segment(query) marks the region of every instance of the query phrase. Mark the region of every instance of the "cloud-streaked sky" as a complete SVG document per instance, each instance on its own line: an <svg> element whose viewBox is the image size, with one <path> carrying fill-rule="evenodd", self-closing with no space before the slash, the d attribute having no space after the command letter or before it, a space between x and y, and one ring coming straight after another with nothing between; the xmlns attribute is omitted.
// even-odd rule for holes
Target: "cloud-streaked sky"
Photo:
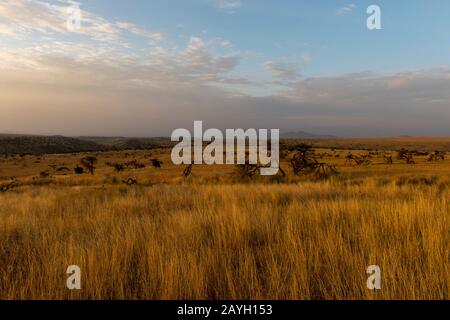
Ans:
<svg viewBox="0 0 450 320"><path fill-rule="evenodd" d="M230 128L279 128L283 131L304 131L345 136L426 135L450 135L450 3L446 0L347 1L259 0L97 0L79 2L82 15L81 28L68 30L66 23L69 16L68 8L78 2L67 0L0 0L0 132L46 134L152 136L169 135L172 130L181 127L191 128L194 120L203 120L205 127ZM382 30L369 31L366 27L367 6L378 3L382 14Z"/></svg>

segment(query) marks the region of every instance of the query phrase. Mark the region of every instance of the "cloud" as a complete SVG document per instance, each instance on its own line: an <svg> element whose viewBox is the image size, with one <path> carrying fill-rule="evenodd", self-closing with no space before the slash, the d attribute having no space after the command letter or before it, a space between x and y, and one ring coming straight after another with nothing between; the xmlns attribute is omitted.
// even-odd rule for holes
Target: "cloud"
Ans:
<svg viewBox="0 0 450 320"><path fill-rule="evenodd" d="M263 64L263 68L271 73L273 77L278 78L284 80L293 80L297 78L298 77L297 68L293 66L285 64L272 61L268 61Z"/></svg>
<svg viewBox="0 0 450 320"><path fill-rule="evenodd" d="M128 22L117 22L116 24L120 29L125 30L133 34L147 38L155 42L159 42L163 40L164 36L163 33L159 32L152 32L144 29L132 23Z"/></svg>
<svg viewBox="0 0 450 320"><path fill-rule="evenodd" d="M197 37L191 37L187 46L180 54L177 60L179 61L178 65L181 71L185 74L203 76L203 79L213 80L219 75L231 71L239 63L239 57L236 55L214 56L209 53L207 46L201 38Z"/></svg>
<svg viewBox="0 0 450 320"><path fill-rule="evenodd" d="M95 86L102 84L115 87L152 87L165 88L176 85L178 87L196 87L204 85L227 83L227 73L233 70L239 62L240 56L233 54L213 55L204 40L198 37L191 37L185 47L179 50L156 46L152 48L145 54L141 54L105 44L95 44L55 41L39 45L22 48L14 48L0 47L0 72L14 71L26 78L32 75L39 76L39 82L45 83L52 79L59 79L66 78L72 83L84 83L84 85Z"/></svg>
<svg viewBox="0 0 450 320"><path fill-rule="evenodd" d="M284 81L291 81L296 80L301 78L300 70L306 63L310 62L313 58L312 53L307 52L298 57L284 57L281 62L277 61L267 61L262 65L263 69L270 72L273 78Z"/></svg>
<svg viewBox="0 0 450 320"><path fill-rule="evenodd" d="M301 79L292 85L292 90L284 94L289 100L300 105L309 106L311 115L321 115L358 116L358 123L347 122L348 127L358 127L362 134L376 131L376 127L386 129L388 134L434 134L449 134L450 130L443 128L444 119L450 119L450 111L447 107L450 103L450 82L449 69L443 68L398 73L390 75L379 75L368 72L357 73L339 76ZM338 122L333 125L338 127Z"/></svg>
<svg viewBox="0 0 450 320"><path fill-rule="evenodd" d="M174 128L191 126L193 120L203 119L208 127L279 128L286 131L299 130L342 135L419 134L450 134L448 123L450 116L450 69L445 67L383 75L366 72L347 74L333 77L295 78L292 70L282 68L274 64L268 64L279 76L290 80L283 84L284 90L275 95L262 97L240 94L231 88L257 85L246 78L232 77L228 74L236 65L238 57L212 55L204 39L192 36L181 51L156 46L144 57L107 46L57 42L37 47L0 49L0 86L3 93L0 97L0 126L8 131L79 135L84 134L115 135L168 135ZM34 120L37 113L41 121ZM70 50L78 52L74 56Z"/></svg>
<svg viewBox="0 0 450 320"><path fill-rule="evenodd" d="M223 40L220 42L220 46L222 46L224 48L228 48L228 49L233 47L233 44L228 40Z"/></svg>
<svg viewBox="0 0 450 320"><path fill-rule="evenodd" d="M226 83L225 74L236 67L240 59L237 54L211 54L213 47L231 48L231 42L225 39L221 39L205 42L201 37L191 37L185 48L179 49L168 48L160 45L164 38L163 33L148 30L130 21L111 21L88 11L82 11L81 29L74 31L89 38L81 40L77 38L70 41L72 33L67 29L68 7L75 2L68 0L61 0L56 4L33 0L4 0L0 5L0 33L20 39L24 45L27 39L32 39L35 45L19 47L0 47L0 69L31 72L44 71L53 77L55 73L66 73L89 82L89 78L98 80L103 77L129 84L149 85L160 87L176 82L195 85L199 83ZM127 41L127 33L146 39L151 46L144 51L135 50ZM91 70L102 71L90 78ZM65 68L62 62L74 68Z"/></svg>
<svg viewBox="0 0 450 320"><path fill-rule="evenodd" d="M218 4L219 8L226 9L236 9L241 7L242 5L241 1L239 0L218 0Z"/></svg>
<svg viewBox="0 0 450 320"><path fill-rule="evenodd" d="M68 30L67 26L67 22L70 16L69 8L73 5L78 3L68 0L59 2L55 4L37 0L3 0L0 4L0 33L15 39L22 39L29 37L35 39L37 35L49 37L55 37L63 35L77 34L90 38L91 40L123 45L123 31L127 31L139 36L144 37L156 42L161 41L163 37L162 33L149 31L134 24L126 22L121 22L115 23L91 12L84 10L80 5L81 15L81 28Z"/></svg>
<svg viewBox="0 0 450 320"><path fill-rule="evenodd" d="M241 0L214 0L216 1L216 5L218 8L227 12L233 13L233 12L242 7L242 3Z"/></svg>
<svg viewBox="0 0 450 320"><path fill-rule="evenodd" d="M303 55L299 61L271 60L264 63L263 68L271 73L272 79L258 82L239 74L237 68L241 59L240 54L231 51L230 42L224 39L191 36L184 44L177 47L168 46L161 32L143 28L131 22L110 21L93 13L83 11L84 25L79 34L83 39L73 39L65 26L66 7L61 2L57 5L36 1L5 1L0 2L0 32L2 37L20 39L9 46L6 40L0 45L0 128L7 131L75 135L167 135L175 128L191 126L193 120L203 119L206 126L221 128L280 128L287 131L300 130L341 135L420 134L450 134L448 123L450 116L450 68L444 67L390 74L363 72L325 77L303 77L299 74L303 64L313 58L308 54ZM127 32L143 38L148 46L138 51L131 45L125 45ZM253 89L269 93L262 97L251 94ZM275 86L278 92L270 94Z"/></svg>
<svg viewBox="0 0 450 320"><path fill-rule="evenodd" d="M341 16L351 12L352 11L356 8L356 5L354 4L349 4L347 5L342 7L336 10L336 14L337 16Z"/></svg>
<svg viewBox="0 0 450 320"><path fill-rule="evenodd" d="M0 3L0 23L2 26L1 30L3 34L12 35L28 33L35 31L43 33L60 32L64 32L64 24L65 22L63 8L62 6L55 6L39 1L9 0L5 0Z"/></svg>

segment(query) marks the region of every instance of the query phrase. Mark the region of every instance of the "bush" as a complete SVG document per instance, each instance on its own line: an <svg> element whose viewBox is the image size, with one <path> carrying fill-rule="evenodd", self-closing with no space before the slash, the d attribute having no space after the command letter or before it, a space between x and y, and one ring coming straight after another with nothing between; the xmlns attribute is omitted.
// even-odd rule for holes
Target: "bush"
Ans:
<svg viewBox="0 0 450 320"><path fill-rule="evenodd" d="M74 168L74 172L77 174L82 174L84 173L84 169L82 167L78 166Z"/></svg>

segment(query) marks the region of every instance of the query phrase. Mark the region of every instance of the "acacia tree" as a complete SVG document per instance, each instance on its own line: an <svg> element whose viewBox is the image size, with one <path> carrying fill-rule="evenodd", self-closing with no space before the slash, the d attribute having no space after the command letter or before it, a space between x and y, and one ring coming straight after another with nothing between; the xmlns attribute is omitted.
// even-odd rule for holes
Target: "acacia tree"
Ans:
<svg viewBox="0 0 450 320"><path fill-rule="evenodd" d="M428 161L437 161L442 160L440 161L445 161L446 153L441 151L435 151L433 154L429 155Z"/></svg>
<svg viewBox="0 0 450 320"><path fill-rule="evenodd" d="M330 174L338 173L334 166L321 162L317 160L312 146L302 143L294 147L295 153L291 160L291 165L295 174L298 175L302 173L313 173L317 175L326 176Z"/></svg>
<svg viewBox="0 0 450 320"><path fill-rule="evenodd" d="M398 159L403 160L405 160L407 164L414 164L415 162L413 157L413 153L410 151L404 148L402 148L402 149L398 151Z"/></svg>
<svg viewBox="0 0 450 320"><path fill-rule="evenodd" d="M83 167L93 175L95 170L95 165L97 162L97 158L93 156L88 156L81 159L80 162Z"/></svg>
<svg viewBox="0 0 450 320"><path fill-rule="evenodd" d="M385 154L384 156L384 160L386 164L393 164L393 159L392 155L388 154Z"/></svg>

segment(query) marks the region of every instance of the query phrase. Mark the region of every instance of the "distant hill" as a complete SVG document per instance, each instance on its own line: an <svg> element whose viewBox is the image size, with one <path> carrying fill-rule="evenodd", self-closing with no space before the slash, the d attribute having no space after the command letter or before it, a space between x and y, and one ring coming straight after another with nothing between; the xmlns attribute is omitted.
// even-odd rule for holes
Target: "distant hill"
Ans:
<svg viewBox="0 0 450 320"><path fill-rule="evenodd" d="M410 150L414 150L432 152L437 150L442 151L450 151L450 137L424 137L402 136L398 136L394 137L361 138L345 138L323 139L296 139L286 140L287 144L292 144L304 142L311 144L316 148L331 148L353 150L379 150L390 151L399 150L403 148Z"/></svg>
<svg viewBox="0 0 450 320"><path fill-rule="evenodd" d="M338 137L331 135L326 135L314 134L302 131L295 131L297 132L292 132L282 133L279 138L286 139L335 139Z"/></svg>
<svg viewBox="0 0 450 320"><path fill-rule="evenodd" d="M80 137L78 138L87 141L94 142L107 148L112 148L121 150L128 149L148 149L166 147L174 146L173 145L169 138L138 138L116 137Z"/></svg>
<svg viewBox="0 0 450 320"><path fill-rule="evenodd" d="M0 134L0 154L49 154L68 153L98 151L119 150L144 149L150 149L172 146L170 139L166 138L136 138L114 137L75 137L29 135L7 134Z"/></svg>
<svg viewBox="0 0 450 320"><path fill-rule="evenodd" d="M100 151L104 149L104 147L94 142L74 138L59 136L45 136L23 135L0 135L0 154L37 154L60 153L82 152L95 151Z"/></svg>
<svg viewBox="0 0 450 320"><path fill-rule="evenodd" d="M0 154L50 154L98 151L123 150L143 149L166 148L171 147L176 143L170 141L170 138L139 138L117 137L79 137L49 136L6 134L0 134ZM331 136L310 134L311 133L299 132L282 134L281 137L288 144L292 143L305 142L313 145L317 148L333 148L355 150L398 150L402 148L413 150L432 151L436 150L445 151L450 151L450 137L409 137L404 136L375 138L340 138Z"/></svg>

